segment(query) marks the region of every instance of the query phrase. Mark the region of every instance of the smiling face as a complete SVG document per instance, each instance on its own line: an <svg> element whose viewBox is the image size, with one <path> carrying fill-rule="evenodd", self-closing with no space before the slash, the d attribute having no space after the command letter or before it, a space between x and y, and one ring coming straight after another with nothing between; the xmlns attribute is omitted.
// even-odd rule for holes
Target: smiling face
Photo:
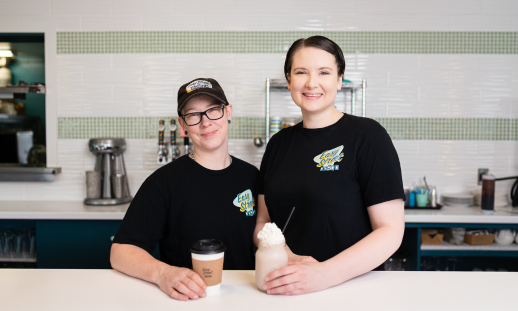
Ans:
<svg viewBox="0 0 518 311"><path fill-rule="evenodd" d="M194 147L197 151L214 151L222 148L226 148L228 144L228 129L229 125L228 120L231 120L232 106L229 105L225 107L223 117L217 120L210 120L204 115L200 123L192 126L187 126L182 118L178 118L183 130L187 131L193 143ZM223 105L211 96L203 95L198 95L189 100L182 112L183 115L196 112L204 112L210 108Z"/></svg>
<svg viewBox="0 0 518 311"><path fill-rule="evenodd" d="M338 74L338 67L334 56L326 51L317 48L309 47L303 47L294 53L291 71L288 77L288 87L291 91L292 100L301 108L303 115L310 113L319 113L330 109L334 109L334 102L336 97L337 91L341 89L341 84L342 76Z"/></svg>

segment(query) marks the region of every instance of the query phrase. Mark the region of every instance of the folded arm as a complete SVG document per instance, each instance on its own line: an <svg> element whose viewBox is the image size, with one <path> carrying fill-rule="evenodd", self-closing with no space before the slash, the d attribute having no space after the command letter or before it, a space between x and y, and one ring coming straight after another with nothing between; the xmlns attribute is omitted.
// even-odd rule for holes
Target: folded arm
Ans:
<svg viewBox="0 0 518 311"><path fill-rule="evenodd" d="M401 198L367 207L373 231L363 239L344 251L324 262L290 262L289 266L276 270L267 276L266 288L270 294L296 295L323 290L342 283L355 277L370 271L380 265L398 249L402 241L404 230L404 207Z"/></svg>

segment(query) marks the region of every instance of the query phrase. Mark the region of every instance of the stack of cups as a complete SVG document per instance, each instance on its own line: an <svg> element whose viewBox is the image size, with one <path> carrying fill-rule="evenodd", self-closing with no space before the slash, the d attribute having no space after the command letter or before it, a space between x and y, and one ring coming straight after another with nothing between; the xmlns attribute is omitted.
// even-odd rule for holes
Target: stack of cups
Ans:
<svg viewBox="0 0 518 311"><path fill-rule="evenodd" d="M282 128L282 121L281 117L272 117L270 123L270 138L276 133L278 133Z"/></svg>
<svg viewBox="0 0 518 311"><path fill-rule="evenodd" d="M223 266L224 258L225 246L222 241L211 239L197 240L193 243L190 250L192 257L193 270L202 278L207 286L205 292L209 295L213 295L218 293L221 287Z"/></svg>

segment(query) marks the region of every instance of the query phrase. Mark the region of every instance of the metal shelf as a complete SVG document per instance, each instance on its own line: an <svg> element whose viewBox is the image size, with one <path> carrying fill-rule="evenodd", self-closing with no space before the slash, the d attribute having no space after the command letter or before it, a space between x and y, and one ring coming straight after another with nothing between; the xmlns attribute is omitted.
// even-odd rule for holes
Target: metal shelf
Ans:
<svg viewBox="0 0 518 311"><path fill-rule="evenodd" d="M14 258L0 257L0 262L20 262L33 263L37 262L37 258Z"/></svg>
<svg viewBox="0 0 518 311"><path fill-rule="evenodd" d="M31 116L18 116L14 115L0 114L0 123L27 123L40 122L40 118L39 117Z"/></svg>
<svg viewBox="0 0 518 311"><path fill-rule="evenodd" d="M278 90L283 91L288 90L287 81L283 79L274 79L266 78L266 89L265 112L265 122L266 128L265 143L267 144L269 140L270 132L270 92L273 90ZM354 114L355 110L356 96L356 91L361 90L362 94L362 117L366 117L366 79L363 79L361 85L345 82L342 83L342 89L339 91L350 92L351 94L351 114Z"/></svg>
<svg viewBox="0 0 518 311"><path fill-rule="evenodd" d="M421 245L421 250L457 250L455 251L462 250L467 250L472 251L476 250L483 251L518 251L518 245L514 243L510 245L501 245L494 243L495 244L479 245L472 245L465 243L462 245L453 245L447 242L448 241L443 241L441 245Z"/></svg>
<svg viewBox="0 0 518 311"><path fill-rule="evenodd" d="M36 167L26 166L15 164L17 165L2 164L0 167L0 181L31 181L50 182L54 182L54 176L61 173L61 167L50 168L52 167Z"/></svg>
<svg viewBox="0 0 518 311"><path fill-rule="evenodd" d="M283 79L271 79L270 82L270 89L275 90L287 90L288 88L287 81ZM359 90L363 88L361 84L360 85L348 82L343 82L342 85L341 91Z"/></svg>
<svg viewBox="0 0 518 311"><path fill-rule="evenodd" d="M32 84L34 85L16 86L10 86L0 87L0 93L5 94L25 94L30 93L45 94L46 90L45 86L41 84Z"/></svg>
<svg viewBox="0 0 518 311"><path fill-rule="evenodd" d="M513 244L505 246L496 244L480 245L472 245L465 243L462 245L453 245L445 241L443 241L442 245L421 245L421 256L480 256L503 257L518 257L518 245L513 243Z"/></svg>
<svg viewBox="0 0 518 311"><path fill-rule="evenodd" d="M11 99L26 100L26 94L45 94L46 92L45 86L41 84L32 84L34 85L18 86L12 86L0 87L0 99Z"/></svg>

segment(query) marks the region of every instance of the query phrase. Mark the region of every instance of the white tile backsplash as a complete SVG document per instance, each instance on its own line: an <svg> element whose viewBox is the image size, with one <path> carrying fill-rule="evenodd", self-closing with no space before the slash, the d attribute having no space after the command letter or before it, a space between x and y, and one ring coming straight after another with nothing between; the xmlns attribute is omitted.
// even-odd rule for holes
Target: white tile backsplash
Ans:
<svg viewBox="0 0 518 311"><path fill-rule="evenodd" d="M55 23L56 31L60 32L63 31L80 31L81 29L81 15L71 14L62 14L64 15L53 14L53 18Z"/></svg>
<svg viewBox="0 0 518 311"><path fill-rule="evenodd" d="M107 14L107 15L112 13L111 5L111 1L101 0L91 0L87 1L77 0L51 0L51 10L52 14L79 14L83 15L98 14ZM32 3L36 3L41 0L28 0ZM133 0L128 2L135 1Z"/></svg>
<svg viewBox="0 0 518 311"><path fill-rule="evenodd" d="M50 15L51 13L51 0L22 0L18 1L2 1L2 15L31 15L35 16Z"/></svg>
<svg viewBox="0 0 518 311"><path fill-rule="evenodd" d="M450 17L449 26L450 24L450 31L509 31L509 29L512 29L513 18L512 16L492 15L459 15Z"/></svg>
<svg viewBox="0 0 518 311"><path fill-rule="evenodd" d="M175 114L176 91L180 85L197 77L212 77L217 79L226 91L227 98L234 106L235 116L264 117L265 77L283 79L284 54L113 54L96 57L89 55L67 55L58 57L58 103L64 110L58 110L59 116L70 116L76 112L86 116L102 115L103 111L91 108L109 101L114 103L107 108L117 112L117 102L127 116ZM509 105L518 99L518 85L514 68L518 62L518 57L503 55L372 55L346 55L347 63L345 77L357 83L363 78L367 78L367 109L369 117L493 117L504 118L514 111ZM299 115L298 108L293 105L289 92L272 92L272 113L279 115ZM81 100L82 109L76 109L72 104ZM336 99L340 106L344 97Z"/></svg>
<svg viewBox="0 0 518 311"><path fill-rule="evenodd" d="M161 15L168 16L180 6L182 6L175 1L153 0L140 1L116 0L111 0L111 10L114 15L126 16L139 15ZM185 6L190 7L189 4Z"/></svg>
<svg viewBox="0 0 518 311"><path fill-rule="evenodd" d="M423 1L417 1L420 5L420 13L433 15L437 14L446 15L468 15L479 14L483 13L481 8L481 4L482 0L458 0L454 1L444 0L427 1L421 0Z"/></svg>
<svg viewBox="0 0 518 311"><path fill-rule="evenodd" d="M200 14L196 14L194 15L186 13L179 12L175 9L172 13L165 15L156 15L159 13L158 10L150 15L142 15L142 26L144 31L199 31L203 30L203 23L204 17Z"/></svg>
<svg viewBox="0 0 518 311"><path fill-rule="evenodd" d="M191 5L181 5L177 1L157 0L140 1L136 0L22 0L3 4L0 14L0 28L25 31L41 24L53 25L56 31L179 31L295 31L306 30L339 31L518 31L518 2L514 0L380 0L372 1L348 0L321 0L317 5L311 0L288 1L268 0L260 2L249 0L197 1L195 14ZM158 54L54 54L57 116L176 116L176 96L179 85L198 77L215 77L222 85L237 117L264 117L265 78L283 79L284 54ZM345 78L360 84L362 78L367 78L367 117L442 117L477 118L518 118L518 55L438 54L347 54ZM395 140L395 145L400 157L405 185L410 186L426 175L430 183L438 185L439 193L459 191L474 187L477 167L488 167L498 175L518 174L518 141L401 141ZM84 196L84 171L93 169L95 159L87 148L87 140L58 140L57 163L63 170L54 183L0 183L0 200L82 200ZM156 168L156 140L130 140L125 154L132 194ZM300 117L300 110L293 102L289 92L271 92L271 115ZM258 166L265 148L256 148L249 140L230 140L229 147L232 154ZM339 93L335 104L339 110L350 112L350 94ZM509 190L510 182L497 183L497 189ZM356 113L360 113L362 97L358 94Z"/></svg>
<svg viewBox="0 0 518 311"><path fill-rule="evenodd" d="M482 0L482 7L481 5L482 12L485 12L487 14L514 15L518 15L518 7L516 1L512 0Z"/></svg>
<svg viewBox="0 0 518 311"><path fill-rule="evenodd" d="M84 31L137 31L142 30L142 15L108 15L104 14L102 15L88 15L82 16L81 21L81 30Z"/></svg>
<svg viewBox="0 0 518 311"><path fill-rule="evenodd" d="M422 177L426 176L429 184L436 185L441 193L450 192L466 191L476 187L477 168L489 168L498 177L518 175L518 142L512 141L420 141L394 140L394 145L400 158L405 188L423 184ZM131 189L133 194L137 191L143 181L155 170L160 167L156 162L157 141L148 139L127 139L127 149L124 155ZM65 180L74 180L76 188L83 175L85 170L93 170L96 158L87 149L88 139L59 140L60 157L59 164L66 173ZM259 167L265 147L258 148L254 146L252 140L234 139L229 141L229 151L232 155ZM499 191L509 192L511 184L499 182ZM77 191L73 184L70 189Z"/></svg>

